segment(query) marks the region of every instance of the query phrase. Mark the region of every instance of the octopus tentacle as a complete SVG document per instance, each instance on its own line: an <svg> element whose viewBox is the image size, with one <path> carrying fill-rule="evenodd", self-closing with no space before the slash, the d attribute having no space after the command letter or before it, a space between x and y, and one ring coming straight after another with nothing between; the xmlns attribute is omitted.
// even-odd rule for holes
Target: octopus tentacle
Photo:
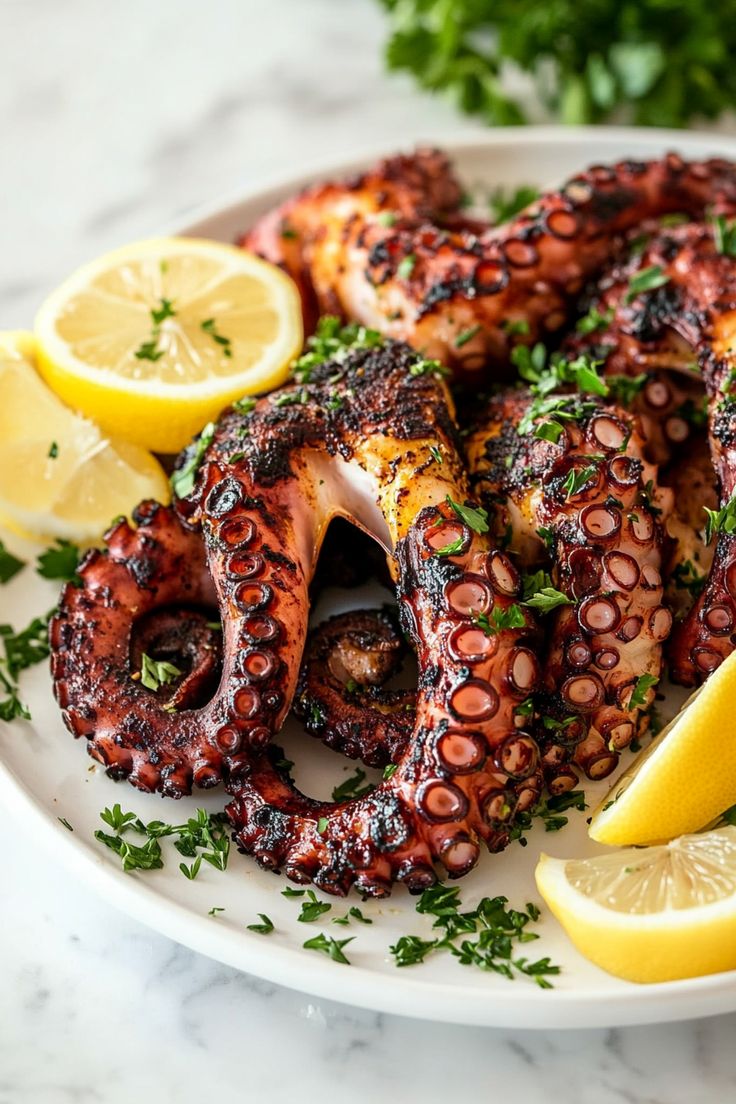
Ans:
<svg viewBox="0 0 736 1104"><path fill-rule="evenodd" d="M310 635L301 669L293 711L303 722L307 731L335 750L371 766L384 767L403 753L414 726L416 691L384 689L384 684L399 671L407 648L395 619L388 610L368 611L360 610L338 615L327 620Z"/></svg>
<svg viewBox="0 0 736 1104"><path fill-rule="evenodd" d="M402 203L384 165L356 180L310 189L270 216L244 237L243 244L285 264L303 282L322 310L341 314L415 346L473 381L488 373L488 367L506 367L513 338L510 323L524 321L530 341L560 332L586 279L606 262L619 236L647 219L670 211L701 218L708 208L730 214L736 207L736 166L720 159L687 162L672 153L659 161L624 161L612 166L595 166L569 180L561 189L545 194L511 222L499 227L454 228L446 207L441 217L426 210L439 203ZM286 216L297 229L291 259L274 249L267 228ZM458 192L449 192L450 203L457 202ZM413 159L403 157L404 172ZM414 158L418 168L424 155Z"/></svg>
<svg viewBox="0 0 736 1104"><path fill-rule="evenodd" d="M726 253L719 252L711 225L688 224L662 229L653 234L641 252L608 274L598 305L612 314L611 323L601 340L612 341L614 357L622 364L678 367L701 392L704 386L708 402L708 432L712 460L718 483L720 507L726 507L736 491L736 409L732 395L736 325L736 261ZM702 681L733 649L736 636L736 544L731 532L719 532L718 543L705 587L683 621L676 628L669 645L670 673L675 680L689 686ZM658 287L631 294L630 289L638 272L656 272ZM675 387L671 373L668 386Z"/></svg>
<svg viewBox="0 0 736 1104"><path fill-rule="evenodd" d="M672 616L662 602L662 514L671 508L671 494L656 486L656 469L643 459L643 441L635 419L621 409L590 401L574 420L569 420L556 443L517 433L520 420L529 411L529 393L515 392L490 400L467 444L474 490L496 512L502 528L511 525L511 548L519 536L528 543L537 540L537 561L551 557L553 583L569 602L556 610L543 673L543 761L553 793L569 788L577 781L571 762L595 780L614 770L620 753L647 724L645 710L654 696L651 684L634 693L641 675L650 675L654 684L662 671L662 644L670 632ZM511 466L506 463L511 434L517 436Z"/></svg>
<svg viewBox="0 0 736 1104"><path fill-rule="evenodd" d="M291 496L295 516L305 492L305 467L352 482L352 508L343 486L341 508L394 547L402 624L418 650L419 688L414 728L393 773L370 794L343 804L317 802L301 794L267 754L254 757L250 771L229 788L234 798L227 808L239 845L266 867L282 869L297 881L311 880L330 892L345 893L353 883L366 893L382 896L398 878L417 891L435 880L433 862L440 861L451 876L461 876L477 861L482 840L495 850L506 843L514 813L536 802L541 784L536 743L515 726L515 708L535 687L540 669L532 649L536 628L529 613L513 619L491 639L474 628L471 605L500 616L514 603L512 569L503 570L504 557L466 519L467 489L443 385L431 377L410 375L416 357L405 348L390 346L353 355L341 365L342 378L330 388L336 366L330 365L308 384L294 426L300 433L289 437L289 403L276 408L266 400L251 418L248 445L261 457L269 442L279 453L278 478L266 488L259 460L251 460L250 474L267 510L274 490ZM334 487L310 506L313 532L324 526L328 504L340 499ZM288 539L280 554L296 555ZM315 418L314 433L304 429ZM241 471L248 471L248 452Z"/></svg>

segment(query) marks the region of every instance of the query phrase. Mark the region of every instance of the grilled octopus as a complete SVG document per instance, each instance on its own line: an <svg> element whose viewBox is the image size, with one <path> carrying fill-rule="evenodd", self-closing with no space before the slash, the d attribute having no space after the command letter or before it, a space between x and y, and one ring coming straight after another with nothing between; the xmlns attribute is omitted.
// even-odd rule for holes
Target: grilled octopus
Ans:
<svg viewBox="0 0 736 1104"><path fill-rule="evenodd" d="M689 433L688 420L702 409L703 388L707 397L707 422L712 464L716 474L721 512L712 564L702 592L673 633L669 648L670 672L675 680L689 686L703 681L733 649L736 638L736 508L733 504L736 480L736 260L718 244L719 225L691 223L657 229L634 256L615 265L601 282L595 309L606 321L597 335L598 348L606 351L606 370L657 373L645 384L639 404L650 423L658 427L649 437L659 439L658 452L677 456ZM680 551L680 563L690 563L698 575L709 562L693 541L692 549ZM659 415L652 405L651 394L660 396ZM701 511L698 529L706 523ZM636 288L649 284L648 290L637 292Z"/></svg>
<svg viewBox="0 0 736 1104"><path fill-rule="evenodd" d="M664 538L663 521L672 508L672 495L656 484L656 469L644 459L644 442L637 419L620 408L587 398L569 397L556 441L533 435L546 416L536 416L521 433L530 410L530 394L518 390L493 398L480 413L466 445L473 489L489 510L497 534L506 534L510 548L520 550L526 568L549 568L559 604L553 611L538 706L543 719L532 729L542 749L542 760L552 792L561 792L577 783L576 765L591 779L603 778L617 766L620 752L647 728L647 715L662 668L662 645L669 634L673 617L663 604L662 561Z"/></svg>
<svg viewBox="0 0 736 1104"><path fill-rule="evenodd" d="M311 187L262 219L242 240L242 244L285 268L297 281L309 306L363 323L439 359L471 383L505 367L520 324L527 330L522 340L552 339L561 333L587 278L607 262L623 234L650 218L671 212L702 218L707 208L724 215L736 211L736 166L718 159L690 163L673 154L651 162L624 161L612 166L595 166L569 180L560 190L547 193L507 224L496 227L463 223L460 190L446 159L437 151L420 150L412 157L391 158L341 184Z"/></svg>
<svg viewBox="0 0 736 1104"><path fill-rule="evenodd" d="M309 189L262 219L243 241L296 278L310 327L324 310L378 329L386 341L317 366L246 413L236 403L177 462L196 473L191 491L168 508L149 502L108 532L104 549L89 553L79 571L80 585L66 587L50 631L55 692L68 726L115 778L174 797L223 782L236 841L263 866L337 894L386 895L397 880L416 893L435 881L438 866L458 878L477 862L482 844L495 851L507 845L517 815L535 806L545 780L554 793L575 785L578 769L597 779L614 768L620 751L644 728L672 618L661 597L669 492L658 487L654 462L676 460L689 432L702 378L709 399L709 434L724 510L714 562L704 592L676 633L670 655L682 682L704 678L732 647L736 589L730 506L734 490L730 351L733 311L728 276L734 262L718 251L708 226L657 229L642 253L627 260L631 231L664 213L731 215L736 208L736 167L721 160L686 163L679 158L592 167L499 228L464 218L459 186L442 154L421 150L414 156L390 159L348 182ZM584 346L614 374L649 375L631 411L568 395L576 410L558 435L519 432L532 418L527 392L504 393L481 403L462 459L448 386L437 375L436 357L466 384L504 374L515 343L558 342L589 280L598 274L594 302L604 321L568 342L570 354ZM365 614L326 624L307 644L309 590L328 525L337 517L363 528L388 555L399 607L400 633L390 619ZM372 792L346 802L315 801L296 790L273 740L293 702L314 735L352 756L396 766ZM563 601L552 614L547 646L523 590L522 569L548 568ZM386 689L405 638L417 654L417 694ZM665 278L632 293L631 277L655 266ZM166 680L144 678L144 656L169 665Z"/></svg>
<svg viewBox="0 0 736 1104"><path fill-rule="evenodd" d="M389 344L313 370L312 379L262 399L247 418L232 409L223 416L206 447L193 491L172 509L144 505L135 530L123 522L108 535L108 551L91 553L80 568L80 587L67 586L51 628L56 693L67 723L114 775L172 796L223 779L232 798L227 810L239 845L266 867L282 868L290 878L342 894L354 883L366 894L384 895L397 879L416 892L435 880L435 861L455 878L475 865L483 841L493 850L505 846L512 814L537 802L541 784L538 747L517 724L516 708L537 687L536 626L531 612L490 637L475 626L471 609L500 619L517 596L518 579L506 556L492 545L470 501L445 386L431 372L415 373L425 362L406 346ZM335 514L351 518L393 551L401 619L419 657L419 686L413 730L395 772L366 797L338 805L312 800L298 792L268 746L294 696L307 625L308 587L324 532ZM183 604L187 617L217 601L223 625L222 678L214 698L199 709L185 686L201 666L196 657L167 702L136 680L130 652L137 620Z"/></svg>

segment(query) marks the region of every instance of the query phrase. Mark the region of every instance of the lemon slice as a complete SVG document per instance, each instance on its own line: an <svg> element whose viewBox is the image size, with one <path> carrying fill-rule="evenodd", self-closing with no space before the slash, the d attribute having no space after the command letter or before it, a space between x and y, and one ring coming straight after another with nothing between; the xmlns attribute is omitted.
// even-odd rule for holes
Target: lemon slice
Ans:
<svg viewBox="0 0 736 1104"><path fill-rule="evenodd" d="M610 973L634 982L658 982L709 974L736 968L736 827L727 826L701 835L686 835L666 845L641 849L626 849L583 860L554 859L542 854L536 872L537 888L575 946L586 957Z"/></svg>
<svg viewBox="0 0 736 1104"><path fill-rule="evenodd" d="M97 539L115 515L128 514L143 497L168 501L169 487L164 472L153 456L138 446L106 439L95 425L66 408L41 380L28 354L32 336L0 333L0 522L20 535L45 539L59 537L83 544Z"/></svg>
<svg viewBox="0 0 736 1104"><path fill-rule="evenodd" d="M177 451L234 399L278 386L287 377L289 364L301 349L303 336L299 295L294 283L281 270L240 249L207 240L170 238L139 242L106 255L77 271L43 303L36 320L39 368L46 381L64 401L92 419L108 433L162 453Z"/></svg>
<svg viewBox="0 0 736 1104"><path fill-rule="evenodd" d="M701 689L691 696L681 712L661 732L627 772L621 776L591 818L589 834L599 842L618 846L659 842L706 827L736 801L736 659L735 652L715 670Z"/></svg>

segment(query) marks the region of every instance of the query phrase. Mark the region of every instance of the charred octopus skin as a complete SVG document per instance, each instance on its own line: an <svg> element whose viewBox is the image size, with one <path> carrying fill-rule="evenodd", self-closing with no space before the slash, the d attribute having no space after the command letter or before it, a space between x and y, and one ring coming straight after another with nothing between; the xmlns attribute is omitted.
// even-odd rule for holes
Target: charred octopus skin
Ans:
<svg viewBox="0 0 736 1104"><path fill-rule="evenodd" d="M527 562L549 566L553 584L568 601L554 610L538 705L543 762L551 792L561 792L577 783L576 765L594 780L606 776L616 767L620 753L647 724L646 708L651 704L662 667L662 647L673 621L662 601L663 519L671 508L671 493L656 486L656 469L643 459L643 441L636 419L619 408L570 395L570 418L556 443L519 432L520 423L529 410L529 393L516 391L490 400L467 444L472 487L496 518L495 529L509 532L511 547L525 547Z"/></svg>
<svg viewBox="0 0 736 1104"><path fill-rule="evenodd" d="M277 552L296 563L306 580L312 571L320 535L336 509L355 518L394 550L401 622L418 655L419 683L414 724L395 771L367 796L339 804L314 801L297 791L272 753L253 754L248 772L227 787L233 795L228 811L239 845L267 868L282 869L293 881L313 882L330 893L345 894L353 883L364 893L382 897L398 879L417 892L434 882L436 861L453 877L461 876L477 862L482 841L495 850L505 845L515 812L535 804L542 784L536 742L517 726L516 708L536 687L540 671L533 649L536 628L530 614L504 628L503 616L517 595L518 577L505 556L492 548L483 516L470 503L444 384L431 375L411 375L419 360L407 347L389 345L355 354L340 365L326 364L306 385L294 385L272 401L264 399L251 417L240 474L244 495L260 511L276 512L274 502L289 503L290 528ZM476 628L474 610L499 619L500 630L491 638ZM284 395L300 396L298 403L283 402ZM267 479L263 467L264 449L269 454Z"/></svg>
<svg viewBox="0 0 736 1104"><path fill-rule="evenodd" d="M612 166L595 166L569 180L559 191L548 192L512 221L500 227L464 226L459 208L461 193L441 153L420 151L413 156L388 159L369 172L345 182L310 188L259 222L241 243L284 267L298 280L307 303L361 322L436 357L471 382L506 366L515 322L524 322L529 330L524 342L559 335L586 280L610 258L619 236L646 219L675 211L700 219L707 210L727 214L736 210L736 167L721 159L687 162L673 154L653 162L623 161Z"/></svg>
<svg viewBox="0 0 736 1104"><path fill-rule="evenodd" d="M605 279L598 302L599 313L607 313L611 320L598 336L601 343L609 346L608 365L627 366L629 372L656 370L660 377L643 388L644 403L651 385L671 405L672 396L685 387L691 404L679 406L679 422L665 416L663 437L673 437L666 427L675 425L674 446L690 432L682 413L701 412L703 389L707 398L707 420L711 457L718 485L719 505L726 513L717 528L715 553L705 586L687 616L675 629L669 646L670 674L677 681L690 686L703 681L733 650L736 633L736 529L727 516L736 491L736 352L736 259L718 248L713 223L657 228L639 254L615 267ZM654 272L657 286L637 292L637 278ZM702 513L699 525L704 526L706 519Z"/></svg>

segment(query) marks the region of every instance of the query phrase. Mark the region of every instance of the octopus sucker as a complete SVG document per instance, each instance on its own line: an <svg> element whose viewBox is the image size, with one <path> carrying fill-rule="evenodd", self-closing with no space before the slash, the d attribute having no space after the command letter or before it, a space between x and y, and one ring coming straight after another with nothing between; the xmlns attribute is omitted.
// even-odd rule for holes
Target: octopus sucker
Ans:
<svg viewBox="0 0 736 1104"><path fill-rule="evenodd" d="M592 779L602 778L616 768L620 752L647 726L646 712L662 669L662 647L670 632L673 617L663 601L662 562L665 537L663 523L672 508L672 493L658 485L656 468L644 459L644 441L637 419L619 407L586 400L585 411L566 421L557 442L518 432L532 400L528 393L516 391L493 398L479 413L466 445L473 489L494 516L499 533L510 527L510 548L525 548L530 566L546 565L559 594L542 669L541 691L536 702L542 719L536 732L550 789L557 793L576 785L576 766ZM519 437L515 463L509 467L504 459L507 427ZM636 690L641 675L651 676L645 689Z"/></svg>
<svg viewBox="0 0 736 1104"><path fill-rule="evenodd" d="M736 636L736 543L727 523L714 534L715 552L705 549L699 535L707 520L702 505L727 510L736 490L736 422L733 390L736 338L736 259L718 248L712 222L654 228L634 256L616 263L601 279L594 307L608 322L594 338L606 351L606 371L634 375L641 371L650 374L635 402L647 430L650 456L690 464L693 450L682 447L706 419L711 458L718 494L717 504L713 504L707 482L696 469L682 476L690 484L697 480L704 486L699 517L692 531L692 504L688 496L680 496L684 504L673 519L672 534L677 542L675 570L695 581L708 574L703 587L674 630L668 649L670 673L674 680L688 686L699 684L733 649ZM639 274L655 273L658 286L643 294L635 293Z"/></svg>

